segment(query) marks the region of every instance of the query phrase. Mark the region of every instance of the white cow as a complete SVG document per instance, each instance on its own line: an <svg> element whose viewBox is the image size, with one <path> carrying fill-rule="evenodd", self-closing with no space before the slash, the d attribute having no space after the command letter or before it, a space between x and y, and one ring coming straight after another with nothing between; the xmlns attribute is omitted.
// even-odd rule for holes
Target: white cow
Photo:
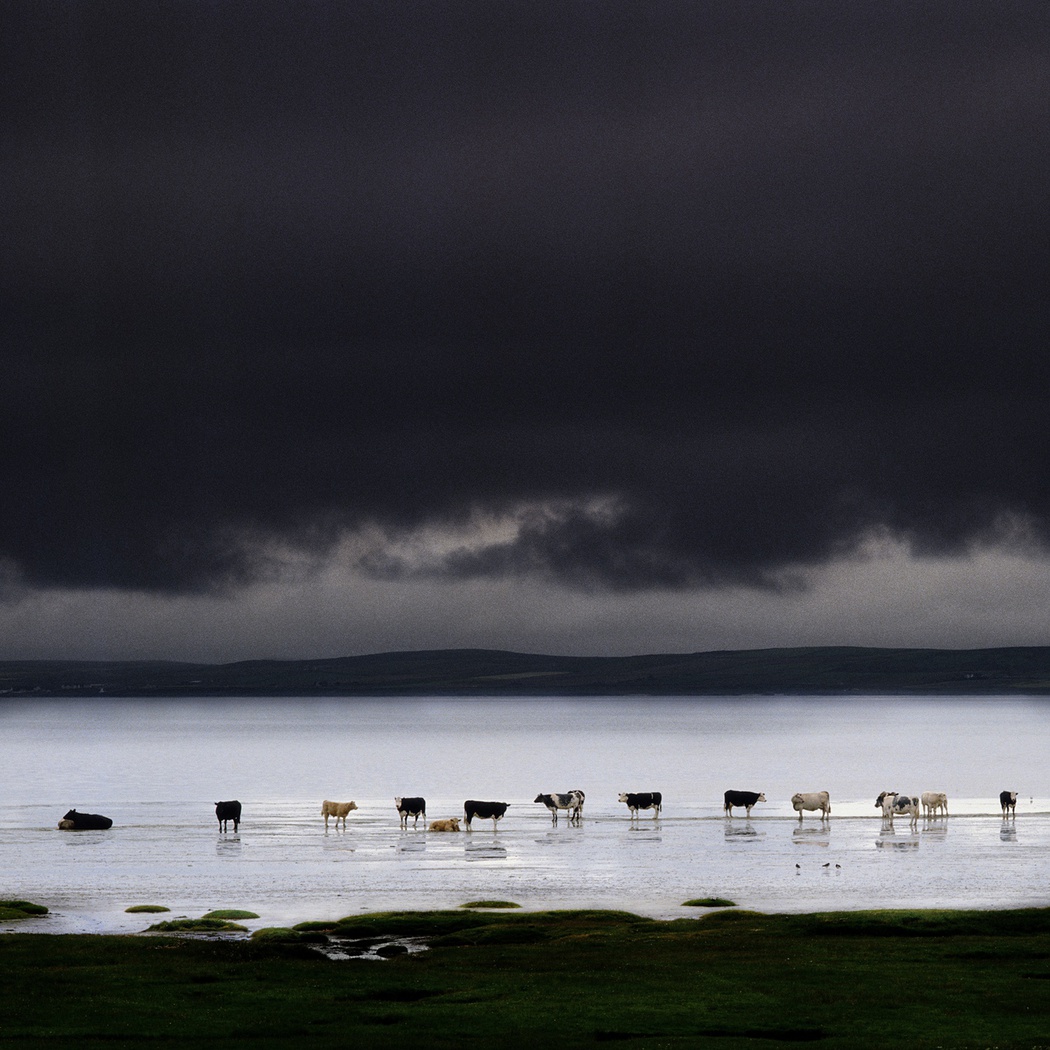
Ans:
<svg viewBox="0 0 1050 1050"><path fill-rule="evenodd" d="M948 815L947 801L947 795L942 792L924 792L921 797L921 802L924 816L937 816L939 811L943 810L944 817Z"/></svg>
<svg viewBox="0 0 1050 1050"><path fill-rule="evenodd" d="M324 819L326 831L328 828L328 821L330 816L335 818L335 825L338 829L340 819L342 820L344 831L346 826L346 817L353 810L359 809L354 801L347 802L343 803L324 800L322 806L322 815Z"/></svg>
<svg viewBox="0 0 1050 1050"><path fill-rule="evenodd" d="M882 791L875 802L875 806L882 809L883 817L892 823L894 815L909 815L909 823L913 826L917 825L919 815L920 805L918 796L905 796L895 792Z"/></svg>
<svg viewBox="0 0 1050 1050"><path fill-rule="evenodd" d="M821 812L821 820L823 821L831 815L830 797L827 791L796 793L791 798L792 807L799 813L800 824L803 819L803 810Z"/></svg>

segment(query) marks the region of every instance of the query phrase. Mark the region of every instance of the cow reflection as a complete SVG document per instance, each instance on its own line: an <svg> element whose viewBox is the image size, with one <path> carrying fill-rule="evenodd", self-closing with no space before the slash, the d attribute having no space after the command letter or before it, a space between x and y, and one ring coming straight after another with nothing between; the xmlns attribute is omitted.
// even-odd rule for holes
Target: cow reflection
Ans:
<svg viewBox="0 0 1050 1050"><path fill-rule="evenodd" d="M919 844L918 830L911 831L906 835L898 835L891 822L884 821L879 836L875 841L876 848L902 850L918 848Z"/></svg>
<svg viewBox="0 0 1050 1050"><path fill-rule="evenodd" d="M792 841L799 845L805 845L823 847L828 847L830 843L831 827L830 823L823 823L819 825L809 827L799 826L795 827L792 832Z"/></svg>
<svg viewBox="0 0 1050 1050"><path fill-rule="evenodd" d="M757 830L751 822L747 822L741 826L726 822L724 829L724 835L726 840L745 839L755 839L765 836L766 832Z"/></svg>

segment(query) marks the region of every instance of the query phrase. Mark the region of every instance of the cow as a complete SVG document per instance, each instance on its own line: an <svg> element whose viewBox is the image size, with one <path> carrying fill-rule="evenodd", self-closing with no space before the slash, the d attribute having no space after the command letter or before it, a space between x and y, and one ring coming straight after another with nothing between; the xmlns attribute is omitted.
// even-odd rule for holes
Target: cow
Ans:
<svg viewBox="0 0 1050 1050"><path fill-rule="evenodd" d="M724 792L724 811L727 816L732 816L732 806L745 807L747 817L750 817L752 807L758 802L763 802L767 801L764 793L757 793L749 791L741 791L729 789Z"/></svg>
<svg viewBox="0 0 1050 1050"><path fill-rule="evenodd" d="M459 818L451 818L432 821L429 826L429 830L433 832L460 832L460 827Z"/></svg>
<svg viewBox="0 0 1050 1050"><path fill-rule="evenodd" d="M822 822L831 815L830 797L828 791L817 791L819 792L795 793L790 800L795 811L799 813L799 823L803 821L803 811L820 811Z"/></svg>
<svg viewBox="0 0 1050 1050"><path fill-rule="evenodd" d="M489 801L465 800L464 809L466 828L470 830L473 817L492 818L495 831L497 822L504 816L510 803Z"/></svg>
<svg viewBox="0 0 1050 1050"><path fill-rule="evenodd" d="M543 803L552 814L552 823L556 825L558 821L558 810L569 810L569 823L578 823L582 815L582 810L585 799L584 791L577 789L573 789L564 794L554 793L540 794L534 799L534 803Z"/></svg>
<svg viewBox="0 0 1050 1050"><path fill-rule="evenodd" d="M1011 814L1015 814L1015 810L1017 798L1017 792L1005 791L1001 791L999 798L1003 817L1005 818Z"/></svg>
<svg viewBox="0 0 1050 1050"><path fill-rule="evenodd" d="M924 792L921 797L921 802L924 816L937 816L942 809L944 816L948 816L947 799L947 795L942 792Z"/></svg>
<svg viewBox="0 0 1050 1050"><path fill-rule="evenodd" d="M358 809L357 803L353 801L347 802L338 802L323 800L321 815L323 816L326 830L328 829L329 816L335 818L335 825L337 830L341 819L344 831L346 827L346 818L351 811Z"/></svg>
<svg viewBox="0 0 1050 1050"><path fill-rule="evenodd" d="M81 813L71 808L58 823L58 830L107 830L111 828L113 823L112 819L99 814Z"/></svg>
<svg viewBox="0 0 1050 1050"><path fill-rule="evenodd" d="M410 816L414 817L414 827L418 825L418 820L421 815L426 822L426 803L423 797L395 797L394 802L400 816L401 828L407 828L407 821Z"/></svg>
<svg viewBox="0 0 1050 1050"><path fill-rule="evenodd" d="M228 801L220 801L215 804L215 809L220 831L225 832L227 829L227 822L231 819L234 823L234 830L237 831L241 817L241 803L235 799Z"/></svg>
<svg viewBox="0 0 1050 1050"><path fill-rule="evenodd" d="M632 819L637 817L638 811L652 808L654 812L654 820L658 817L662 809L662 792L647 792L639 793L621 792L618 797L618 801L627 805L630 811Z"/></svg>
<svg viewBox="0 0 1050 1050"><path fill-rule="evenodd" d="M895 792L882 791L876 800L875 806L882 809L884 819L888 819L892 823L894 815L909 815L909 822L912 826L917 825L920 807L919 798L915 796L905 796Z"/></svg>

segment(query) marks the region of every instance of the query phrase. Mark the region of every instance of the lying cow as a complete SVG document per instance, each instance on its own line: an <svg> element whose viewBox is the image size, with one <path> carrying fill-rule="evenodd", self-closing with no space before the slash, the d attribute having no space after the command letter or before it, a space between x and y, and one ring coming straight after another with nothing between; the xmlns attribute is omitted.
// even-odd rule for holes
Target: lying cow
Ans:
<svg viewBox="0 0 1050 1050"><path fill-rule="evenodd" d="M494 829L497 823L505 814L510 803L488 801L466 800L464 804L464 809L466 828L470 830L473 817L492 818Z"/></svg>
<svg viewBox="0 0 1050 1050"><path fill-rule="evenodd" d="M358 809L355 801L343 802L337 802L324 800L322 804L322 815L324 819L326 832L328 829L329 816L335 818L335 825L338 830L340 820L341 820L344 831L346 827L346 818L351 811Z"/></svg>
<svg viewBox="0 0 1050 1050"><path fill-rule="evenodd" d="M432 821L429 826L429 830L433 832L460 832L460 827L459 818L451 818Z"/></svg>
<svg viewBox="0 0 1050 1050"><path fill-rule="evenodd" d="M636 818L639 810L654 809L654 820L658 817L662 809L662 792L647 792L639 793L621 792L618 797L619 802L626 803L630 811L632 819Z"/></svg>
<svg viewBox="0 0 1050 1050"><path fill-rule="evenodd" d="M59 830L107 830L111 828L113 823L112 819L99 814L81 813L71 808L57 825Z"/></svg>
<svg viewBox="0 0 1050 1050"><path fill-rule="evenodd" d="M799 815L799 823L803 821L803 811L820 811L822 822L831 815L830 797L828 791L818 791L820 792L796 793L791 798L791 805Z"/></svg>
<svg viewBox="0 0 1050 1050"><path fill-rule="evenodd" d="M942 792L924 792L921 797L921 803L924 816L928 817L933 816L937 816L943 809L943 815L948 816L947 801L947 795Z"/></svg>
<svg viewBox="0 0 1050 1050"><path fill-rule="evenodd" d="M236 800L229 800L215 803L215 809L220 831L225 832L227 829L227 822L231 819L234 823L234 827L235 833L238 829L242 808L240 802Z"/></svg>
<svg viewBox="0 0 1050 1050"><path fill-rule="evenodd" d="M748 818L750 817L752 807L758 802L767 802L765 794L748 791L741 791L729 789L724 792L724 811L727 816L732 816L732 806L744 807Z"/></svg>
<svg viewBox="0 0 1050 1050"><path fill-rule="evenodd" d="M540 794L534 799L534 803L543 803L552 814L552 823L556 825L558 821L558 810L569 811L569 817L570 823L578 823L582 815L582 810L585 799L584 791L578 789L574 789L564 794L556 793Z"/></svg>
<svg viewBox="0 0 1050 1050"><path fill-rule="evenodd" d="M426 803L423 797L395 797L394 802L400 816L401 828L407 828L407 821L410 816L414 818L414 827L418 825L418 820L421 815L426 822Z"/></svg>
<svg viewBox="0 0 1050 1050"><path fill-rule="evenodd" d="M1004 818L1011 814L1015 815L1015 811L1017 798L1017 792L1006 791L1002 791L999 797L1002 813Z"/></svg>
<svg viewBox="0 0 1050 1050"><path fill-rule="evenodd" d="M894 816L909 815L909 823L914 826L918 821L920 807L919 798L915 796L905 796L895 792L882 791L876 800L875 806L882 809L884 819L888 819L892 823Z"/></svg>

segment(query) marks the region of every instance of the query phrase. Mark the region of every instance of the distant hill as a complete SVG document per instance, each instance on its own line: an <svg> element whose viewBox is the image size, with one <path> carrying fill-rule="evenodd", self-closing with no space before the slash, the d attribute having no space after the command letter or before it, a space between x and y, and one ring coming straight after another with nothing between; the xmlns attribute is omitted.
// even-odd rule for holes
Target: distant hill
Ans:
<svg viewBox="0 0 1050 1050"><path fill-rule="evenodd" d="M812 647L613 657L567 657L472 649L399 652L316 660L248 661L217 665L161 662L0 661L0 698L19 696L380 696L432 695L449 696L567 696L634 695L675 696L812 694L817 695L925 694L962 695L1050 695L1050 646L967 650Z"/></svg>

